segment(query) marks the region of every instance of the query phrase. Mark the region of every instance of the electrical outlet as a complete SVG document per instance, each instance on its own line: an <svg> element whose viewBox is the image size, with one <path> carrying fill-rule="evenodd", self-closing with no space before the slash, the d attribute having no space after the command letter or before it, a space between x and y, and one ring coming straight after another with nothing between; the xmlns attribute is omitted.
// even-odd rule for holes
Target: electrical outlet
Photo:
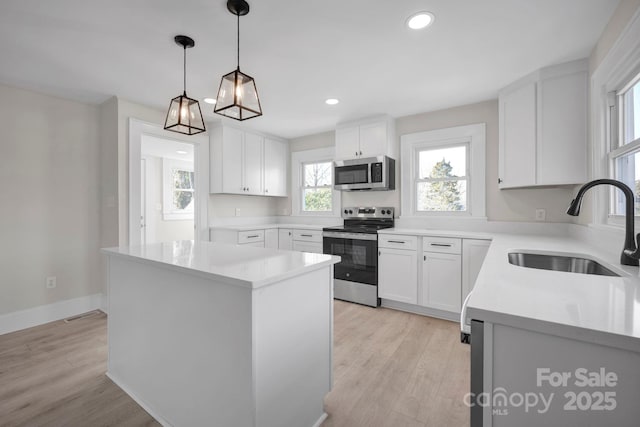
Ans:
<svg viewBox="0 0 640 427"><path fill-rule="evenodd" d="M241 210L240 208L235 208L235 215L236 217L240 216Z"/></svg>
<svg viewBox="0 0 640 427"><path fill-rule="evenodd" d="M536 221L545 221L546 219L546 210L544 209L536 209L535 212L535 217Z"/></svg>
<svg viewBox="0 0 640 427"><path fill-rule="evenodd" d="M57 284L56 281L56 277L54 276L50 276L46 278L46 288L49 289L55 288Z"/></svg>

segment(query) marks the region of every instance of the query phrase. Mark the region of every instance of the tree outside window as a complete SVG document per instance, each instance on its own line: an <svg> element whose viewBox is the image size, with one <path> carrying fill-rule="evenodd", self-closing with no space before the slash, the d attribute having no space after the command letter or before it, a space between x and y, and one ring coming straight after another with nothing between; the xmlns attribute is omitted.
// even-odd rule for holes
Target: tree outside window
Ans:
<svg viewBox="0 0 640 427"><path fill-rule="evenodd" d="M467 161L468 145L446 148L439 148L419 151L416 184L416 198L418 211L462 212L467 210L467 186L468 182L467 171Z"/></svg>
<svg viewBox="0 0 640 427"><path fill-rule="evenodd" d="M302 164L303 183L302 196L302 210L308 212L328 212L332 211L332 162L318 162L316 163L308 163Z"/></svg>

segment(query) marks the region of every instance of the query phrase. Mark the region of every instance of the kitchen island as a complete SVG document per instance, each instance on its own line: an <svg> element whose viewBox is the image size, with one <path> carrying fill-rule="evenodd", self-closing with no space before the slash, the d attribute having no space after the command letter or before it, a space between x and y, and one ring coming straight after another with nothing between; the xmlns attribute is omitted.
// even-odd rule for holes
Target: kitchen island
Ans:
<svg viewBox="0 0 640 427"><path fill-rule="evenodd" d="M340 260L334 256L203 242L178 241L141 246L102 249L107 258L108 310L108 376L164 426L317 426L324 420L323 397L331 390L332 378L333 265Z"/></svg>

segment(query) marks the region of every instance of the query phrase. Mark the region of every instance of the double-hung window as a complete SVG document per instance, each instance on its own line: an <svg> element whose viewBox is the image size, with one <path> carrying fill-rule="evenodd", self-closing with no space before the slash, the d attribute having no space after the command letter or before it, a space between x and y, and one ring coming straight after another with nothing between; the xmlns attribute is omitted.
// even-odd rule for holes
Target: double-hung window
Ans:
<svg viewBox="0 0 640 427"><path fill-rule="evenodd" d="M292 200L292 215L323 216L339 216L340 208L340 193L333 189L333 167L334 149L332 147L292 152L291 162Z"/></svg>
<svg viewBox="0 0 640 427"><path fill-rule="evenodd" d="M194 219L195 190L194 185L195 180L193 163L173 159L163 158L163 220L179 220Z"/></svg>
<svg viewBox="0 0 640 427"><path fill-rule="evenodd" d="M302 164L303 185L302 188L302 211L307 212L332 212L332 162L328 161L322 161L320 162L311 162Z"/></svg>
<svg viewBox="0 0 640 427"><path fill-rule="evenodd" d="M462 216L478 218L485 218L485 125L483 123L402 135L401 140L401 167L402 175L401 198L403 216Z"/></svg>
<svg viewBox="0 0 640 427"><path fill-rule="evenodd" d="M618 91L609 95L609 129L610 147L609 156L610 174L613 178L623 182L631 188L635 195L635 215L640 217L640 75L638 75L625 86ZM612 190L611 193L609 214L615 216L625 215L625 198L621 191Z"/></svg>

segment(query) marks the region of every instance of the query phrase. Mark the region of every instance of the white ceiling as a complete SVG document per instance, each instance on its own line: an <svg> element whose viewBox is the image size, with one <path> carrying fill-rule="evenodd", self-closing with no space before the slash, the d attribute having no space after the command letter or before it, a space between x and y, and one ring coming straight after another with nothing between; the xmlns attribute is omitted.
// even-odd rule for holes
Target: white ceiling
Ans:
<svg viewBox="0 0 640 427"><path fill-rule="evenodd" d="M264 116L244 122L248 127L289 138L330 130L338 122L386 112L396 117L496 98L498 89L537 68L588 56L620 0L250 0L251 12L241 19L241 69L256 79ZM99 103L113 95L164 110L182 90L182 49L173 43L173 35L184 34L195 38L196 46L188 51L187 93L193 98L215 97L221 76L235 68L235 17L226 10L226 0L102 0L4 0L0 1L0 82L91 103ZM435 24L422 32L405 28L406 17L419 10L434 12ZM207 120L217 118L209 104L200 103ZM329 96L341 99L337 106L324 105Z"/></svg>
<svg viewBox="0 0 640 427"><path fill-rule="evenodd" d="M143 156L153 156L163 158L168 158L181 160L194 163L194 147L192 144L156 137L157 136L142 134L141 153ZM187 153L178 153L178 151L185 152Z"/></svg>

